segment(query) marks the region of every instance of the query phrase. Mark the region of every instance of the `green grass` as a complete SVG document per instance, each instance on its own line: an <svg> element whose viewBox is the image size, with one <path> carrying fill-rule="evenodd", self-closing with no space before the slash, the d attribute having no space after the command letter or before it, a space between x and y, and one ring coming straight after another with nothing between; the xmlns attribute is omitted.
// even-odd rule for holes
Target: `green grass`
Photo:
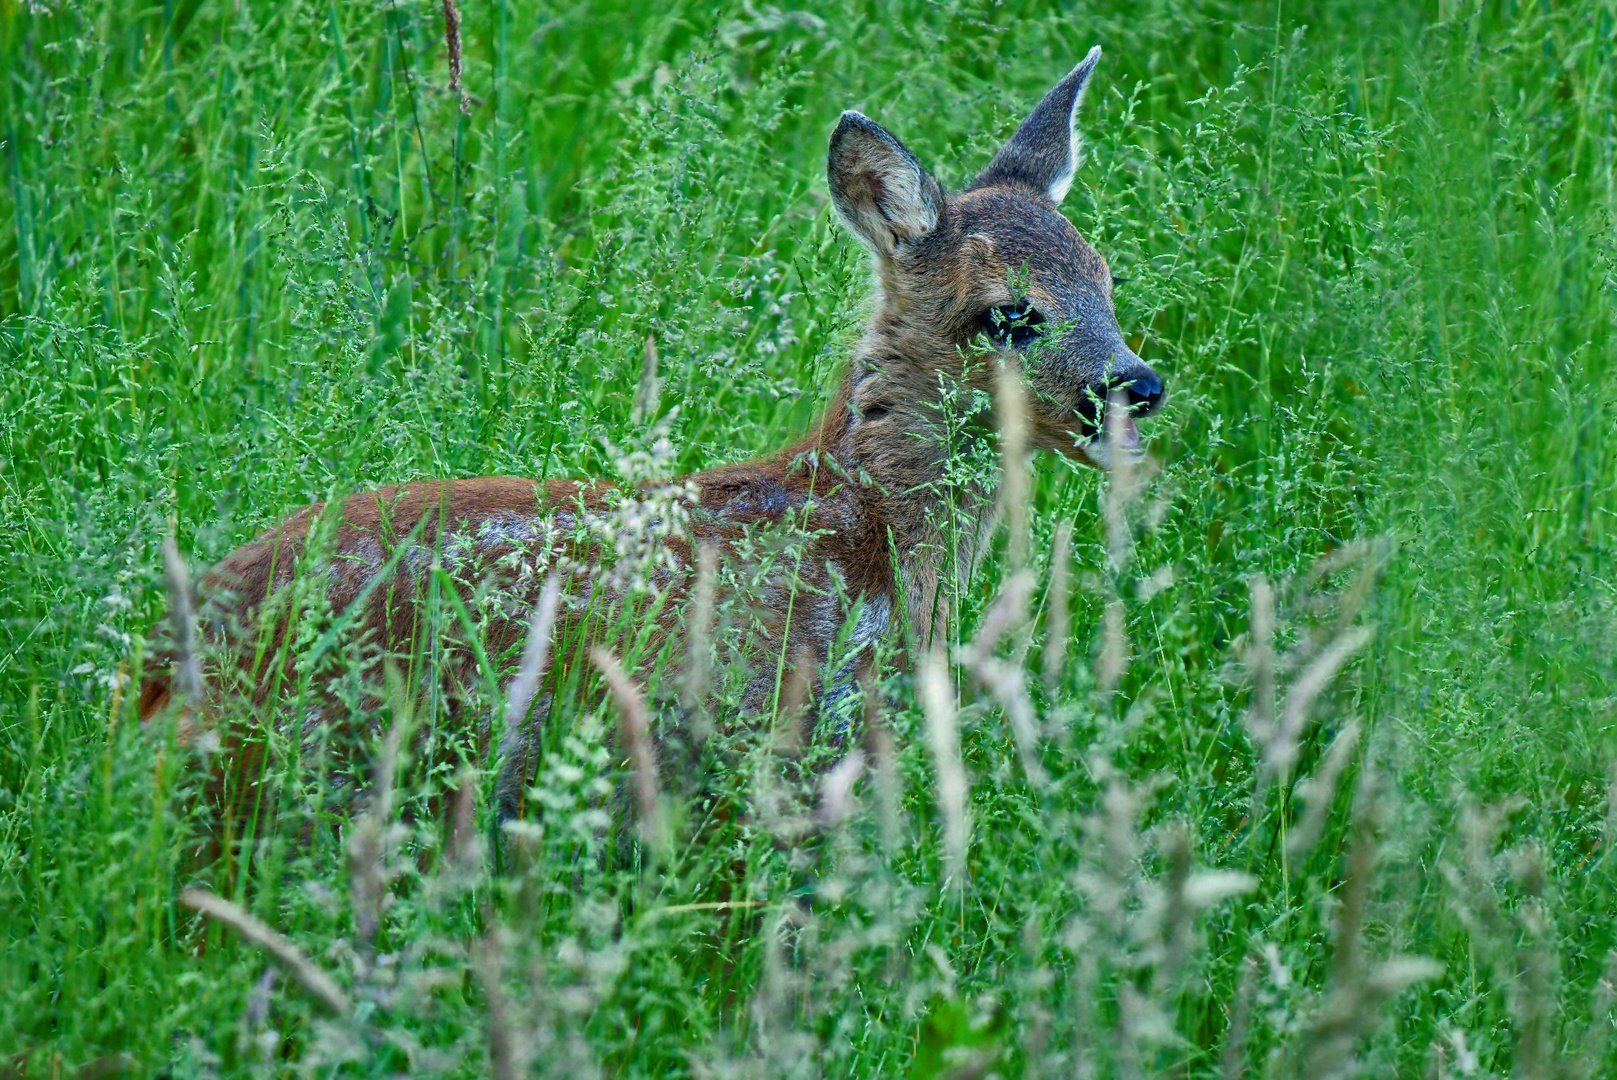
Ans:
<svg viewBox="0 0 1617 1080"><path fill-rule="evenodd" d="M768 5L464 3L467 115L448 92L441 5L431 0L33 4L0 0L0 1069L11 1075L488 1072L492 980L534 1073L575 1076L940 1076L979 1051L1004 1076L1347 1075L1593 1077L1613 1072L1617 672L1617 8L1610 2L1411 5L1397 2L847 3L791 12ZM652 444L630 415L647 334L660 342L672 470L738 461L802 431L825 399L865 309L865 258L829 215L823 177L824 143L840 109L859 107L896 131L948 185L966 182L1030 105L1095 42L1107 49L1081 121L1090 151L1065 210L1120 274L1119 322L1169 384L1169 407L1145 429L1162 470L1147 483L1123 570L1109 573L1102 475L1037 460L1032 551L1042 582L1063 521L1075 530L1073 636L1057 679L1036 689L1050 786L1029 786L1002 710L956 669L971 826L965 877L948 881L928 728L908 669L894 663L884 681L898 769L863 780L849 824L818 839L786 839L768 809L786 779L749 757L675 812L675 844L660 852L621 842L612 711L587 709L547 741L540 822L469 867L446 872L425 825L387 833L389 906L373 939L341 839L273 830L244 871L193 866L183 756L142 733L116 683L166 606L159 543L171 527L198 568L304 503L377 483L462 475L622 476ZM1255 660L1252 582L1275 582L1281 657L1306 657L1349 622L1374 634L1317 701L1284 784L1259 783L1263 748L1248 726ZM264 953L176 902L198 874L289 936L361 1006L340 1022L268 970ZM1330 793L1319 843L1290 849L1333 738L1363 732ZM1190 864L1251 875L1252 888L1180 918ZM1097 683L1104 608L1122 601L1129 661L1114 694ZM1006 573L997 557L974 579L952 636L968 641ZM1428 957L1437 967L1381 968L1393 956ZM1282 697L1306 672L1280 663Z"/></svg>

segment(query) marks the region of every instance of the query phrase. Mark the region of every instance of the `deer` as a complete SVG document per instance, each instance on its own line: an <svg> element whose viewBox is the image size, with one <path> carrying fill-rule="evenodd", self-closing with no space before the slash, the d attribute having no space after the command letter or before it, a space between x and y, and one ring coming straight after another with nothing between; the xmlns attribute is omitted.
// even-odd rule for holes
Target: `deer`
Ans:
<svg viewBox="0 0 1617 1080"><path fill-rule="evenodd" d="M273 738L243 733L224 719L234 698L309 738L344 725L343 678L308 660L332 639L297 632L299 612L323 610L370 672L415 648L424 632L423 599L433 592L464 615L469 639L433 655L417 675L453 689L512 680L488 659L522 653L548 586L551 635L589 634L588 623L640 597L652 639L679 639L695 581L716 565L745 563L750 538L771 530L796 539L791 571L753 580L751 633L739 649L754 661L740 696L739 723L766 716L781 698L781 657L827 666L836 646L857 655L908 629L912 647L926 647L946 626L946 582L974 562L991 537L997 494L993 480L978 480L959 495L976 525L950 529L938 505L951 451L937 433L968 390L992 396L997 372L1012 371L1024 389L1026 446L1105 468L1115 454L1143 455L1136 419L1159 410L1164 382L1128 345L1116 319L1110 266L1058 209L1079 166L1078 106L1102 53L1098 45L1042 98L979 175L950 195L896 136L858 111L843 112L830 137L825 174L836 216L869 253L874 287L870 316L822 416L800 440L761 457L633 490L601 482L498 477L431 480L378 488L301 509L226 556L200 579L193 622L185 587L173 588L174 631L156 642L138 706L143 721L174 714L180 743L213 746L216 786L239 813L252 798ZM548 699L542 695L528 717L516 717L495 745L484 721L470 754L499 754L498 813L517 817ZM276 703L300 677L312 689L298 718ZM847 685L845 663L828 680Z"/></svg>

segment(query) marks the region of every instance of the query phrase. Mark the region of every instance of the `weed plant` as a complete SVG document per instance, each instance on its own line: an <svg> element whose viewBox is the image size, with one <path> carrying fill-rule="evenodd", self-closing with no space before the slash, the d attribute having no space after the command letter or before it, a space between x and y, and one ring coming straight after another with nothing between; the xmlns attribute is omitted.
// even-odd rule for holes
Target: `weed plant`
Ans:
<svg viewBox="0 0 1617 1080"><path fill-rule="evenodd" d="M0 1070L15 1076L129 1075L1599 1077L1614 1073L1617 583L1617 232L1617 9L1611 2L963 3L461 3L459 88L451 88L443 2L0 1ZM838 110L858 106L897 130L949 185L966 182L1036 98L1095 42L1107 51L1081 119L1089 152L1066 210L1119 274L1119 320L1171 388L1146 464L1109 475L1017 454L1014 427L958 455L962 483L1005 471L1008 527L960 581L944 648L883 660L803 749L781 743L813 706L809 674L782 657L774 711L752 735L726 724L740 677L720 659L756 582L730 581L693 649L637 634L655 589L622 613L610 655L555 641L551 708L523 820L496 827L492 768L428 767L439 704L394 691L369 704L375 731L360 801L319 748L277 747L263 814L208 860L194 758L132 712L146 634L166 609L163 538L199 569L299 506L389 481L498 474L656 481L782 445L822 407L865 308L864 260L827 208L822 154ZM486 657L483 714L520 723L537 692L519 654ZM677 486L623 506L627 564L657 548L637 523L677 524ZM477 644L446 588L431 608L427 650ZM760 535L756 561L789 573L793 550ZM681 749L697 767L659 770L650 736ZM341 615L314 606L301 624L315 642Z"/></svg>

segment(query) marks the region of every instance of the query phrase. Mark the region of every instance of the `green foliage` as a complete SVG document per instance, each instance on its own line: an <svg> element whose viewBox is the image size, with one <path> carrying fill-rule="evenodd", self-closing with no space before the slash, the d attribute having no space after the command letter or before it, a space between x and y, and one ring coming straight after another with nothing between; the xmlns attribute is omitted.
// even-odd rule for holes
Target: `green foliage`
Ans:
<svg viewBox="0 0 1617 1080"><path fill-rule="evenodd" d="M0 2L0 1052L8 1075L215 1074L895 1075L1306 1076L1600 1076L1612 1073L1612 725L1617 713L1617 161L1617 11L1608 0L1563 5L1375 2L841 3L800 10L745 3L462 4L467 112L449 88L441 2ZM1170 385L1166 412L1142 427L1160 466L1130 498L1092 471L1035 461L1032 614L994 655L1031 679L1044 784L1030 779L1009 708L965 650L952 658L969 833L963 871L944 849L948 811L915 678L889 657L882 725L860 724L870 762L839 825L809 832L820 775L739 739L666 790L673 844L635 843L611 709L583 705L547 733L534 819L496 834L486 776L477 777L473 836L442 836L425 802L461 782L397 760L399 812L334 829L319 774L285 773L284 813L228 861L199 865L190 760L136 723L127 680L165 603L159 543L170 528L199 567L306 503L379 483L464 475L639 477L715 466L784 444L824 403L865 309L866 259L828 213L823 144L839 110L858 106L898 132L947 185L967 181L1036 98L1095 42L1107 50L1082 116L1088 154L1064 209L1119 274L1119 323ZM241 935L204 922L177 897L199 879L250 910L334 978L354 1010L334 1018ZM971 643L1014 584L998 550L966 585L950 639ZM1059 615L1049 581L1058 524L1074 528L1073 642L1041 647ZM647 336L663 358L659 424L634 411Z"/></svg>

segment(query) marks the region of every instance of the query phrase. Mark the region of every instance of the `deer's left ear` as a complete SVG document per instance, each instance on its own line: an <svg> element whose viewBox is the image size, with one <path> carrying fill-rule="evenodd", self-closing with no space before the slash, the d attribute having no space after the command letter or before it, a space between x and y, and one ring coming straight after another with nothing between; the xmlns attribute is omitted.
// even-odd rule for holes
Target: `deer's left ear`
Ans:
<svg viewBox="0 0 1617 1080"><path fill-rule="evenodd" d="M1101 55L1101 48L1096 45L1072 71L1046 95L971 187L976 188L1008 183L1034 187L1059 204L1070 188L1077 164L1079 147L1075 124L1076 112L1086 85Z"/></svg>
<svg viewBox="0 0 1617 1080"><path fill-rule="evenodd" d="M920 240L937 228L944 202L943 191L910 151L891 133L857 111L845 111L831 138L827 162L829 190L839 216L879 257L892 258L902 245Z"/></svg>

